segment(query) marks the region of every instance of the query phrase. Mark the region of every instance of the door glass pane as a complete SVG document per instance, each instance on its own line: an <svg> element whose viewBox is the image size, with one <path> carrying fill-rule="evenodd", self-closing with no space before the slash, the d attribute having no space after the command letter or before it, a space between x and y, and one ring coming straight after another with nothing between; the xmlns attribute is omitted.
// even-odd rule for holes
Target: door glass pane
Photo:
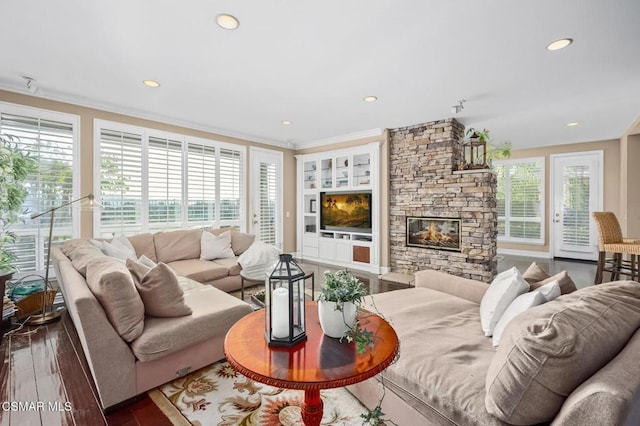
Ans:
<svg viewBox="0 0 640 426"><path fill-rule="evenodd" d="M276 243L276 211L277 205L276 182L276 165L272 163L260 163L260 217L259 219L260 229L259 233L261 241L275 245Z"/></svg>
<svg viewBox="0 0 640 426"><path fill-rule="evenodd" d="M562 242L567 245L583 247L588 247L590 243L590 169L588 165L574 165L570 166L565 166L563 170L563 195L562 218Z"/></svg>

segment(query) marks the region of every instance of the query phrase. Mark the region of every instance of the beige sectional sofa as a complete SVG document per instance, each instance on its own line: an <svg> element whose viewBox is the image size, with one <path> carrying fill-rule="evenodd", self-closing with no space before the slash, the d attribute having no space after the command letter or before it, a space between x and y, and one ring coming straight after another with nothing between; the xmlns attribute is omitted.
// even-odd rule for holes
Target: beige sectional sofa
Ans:
<svg viewBox="0 0 640 426"><path fill-rule="evenodd" d="M370 296L376 307L394 326L400 341L400 357L382 376L386 390L381 410L399 425L503 425L507 424L598 425L640 424L640 418L629 418L629 411L639 411L640 373L640 285L622 281L584 288L528 310L508 322L497 350L493 347L491 337L485 337L480 324L480 303L489 286L483 283L433 271L421 271L415 274L415 288L384 293ZM383 393L381 378L377 377L350 387L350 391L368 407L375 407Z"/></svg>
<svg viewBox="0 0 640 426"><path fill-rule="evenodd" d="M78 333L102 406L106 409L157 386L224 358L223 343L227 331L238 319L253 311L248 304L225 292L240 287L238 257L210 261L200 260L200 239L202 229L137 235L129 238L138 256L144 255L155 262L163 262L177 272L178 277L164 266L164 273L172 275L169 279L182 295L178 302L188 311L172 317L156 317L148 315L136 287L139 283L122 260L107 256L88 240L71 240L52 250L52 260L68 311ZM251 244L245 234L236 233L235 248L240 252ZM162 277L155 282L156 286L165 282ZM219 233L226 230L212 230Z"/></svg>

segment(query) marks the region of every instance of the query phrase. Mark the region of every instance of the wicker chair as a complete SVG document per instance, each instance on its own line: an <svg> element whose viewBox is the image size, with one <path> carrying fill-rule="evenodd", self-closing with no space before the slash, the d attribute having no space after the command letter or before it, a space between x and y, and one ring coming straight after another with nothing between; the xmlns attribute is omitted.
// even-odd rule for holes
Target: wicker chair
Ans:
<svg viewBox="0 0 640 426"><path fill-rule="evenodd" d="M639 281L639 273L640 239L633 239L623 238L621 229L618 221L614 213L610 212L593 212L592 215L596 223L598 229L599 245L599 254L595 282L596 285L602 282L604 272L610 272L612 281L619 280L621 275L629 276L632 280ZM612 258L606 259L607 252L613 254ZM629 255L629 260L622 259L624 254Z"/></svg>

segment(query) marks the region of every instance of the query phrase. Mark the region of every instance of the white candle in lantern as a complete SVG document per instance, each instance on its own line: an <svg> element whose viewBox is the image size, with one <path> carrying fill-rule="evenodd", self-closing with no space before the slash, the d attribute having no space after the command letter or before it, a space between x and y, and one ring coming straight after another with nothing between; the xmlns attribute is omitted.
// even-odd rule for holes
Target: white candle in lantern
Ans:
<svg viewBox="0 0 640 426"><path fill-rule="evenodd" d="M272 322L271 326L272 330L272 336L276 338L286 338L289 334L289 309L288 305L289 299L288 289L281 287L274 290L272 296L273 298L271 308L272 306L272 314L271 312Z"/></svg>

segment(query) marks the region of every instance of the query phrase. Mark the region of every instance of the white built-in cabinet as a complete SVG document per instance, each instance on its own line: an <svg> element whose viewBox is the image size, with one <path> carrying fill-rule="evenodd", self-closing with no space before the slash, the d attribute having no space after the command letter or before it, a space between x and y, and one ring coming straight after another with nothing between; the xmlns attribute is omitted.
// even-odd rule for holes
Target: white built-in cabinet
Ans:
<svg viewBox="0 0 640 426"><path fill-rule="evenodd" d="M298 202L297 211L297 249L299 257L343 267L365 270L376 273L380 273L379 262L380 195L379 172L380 142L375 142L364 145L319 153L301 155L297 156ZM321 218L321 193L332 194L370 194L371 230L348 229L323 229Z"/></svg>

